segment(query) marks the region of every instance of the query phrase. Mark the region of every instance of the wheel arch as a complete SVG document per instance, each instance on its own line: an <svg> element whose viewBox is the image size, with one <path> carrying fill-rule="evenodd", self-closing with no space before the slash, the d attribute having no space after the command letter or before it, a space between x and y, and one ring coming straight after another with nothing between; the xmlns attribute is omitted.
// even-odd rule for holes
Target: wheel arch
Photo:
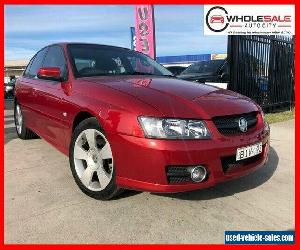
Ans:
<svg viewBox="0 0 300 250"><path fill-rule="evenodd" d="M81 122L86 119L91 118L96 118L100 127L104 130L105 128L104 120L96 114L95 113L88 110L81 110L75 115L72 124L72 133L79 124Z"/></svg>
<svg viewBox="0 0 300 250"><path fill-rule="evenodd" d="M72 127L72 133L75 129L80 123L81 122L86 119L93 117L98 118L95 115L88 111L82 111L78 112L75 116L73 120ZM99 126L100 124L98 120Z"/></svg>

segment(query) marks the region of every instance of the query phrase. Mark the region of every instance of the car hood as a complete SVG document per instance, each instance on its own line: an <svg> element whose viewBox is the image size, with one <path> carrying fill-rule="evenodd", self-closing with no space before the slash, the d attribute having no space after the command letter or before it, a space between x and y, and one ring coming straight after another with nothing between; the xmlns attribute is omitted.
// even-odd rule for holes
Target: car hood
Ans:
<svg viewBox="0 0 300 250"><path fill-rule="evenodd" d="M215 116L221 116L225 115L246 113L258 110L258 106L252 101L249 98L228 90L221 89L203 84L185 81L173 78L159 77L124 76L120 77L94 77L82 78L82 80L92 83L96 83L95 86L99 84L104 85L108 87L127 94L153 107L159 111L162 116L169 117L192 118L196 118L209 119Z"/></svg>

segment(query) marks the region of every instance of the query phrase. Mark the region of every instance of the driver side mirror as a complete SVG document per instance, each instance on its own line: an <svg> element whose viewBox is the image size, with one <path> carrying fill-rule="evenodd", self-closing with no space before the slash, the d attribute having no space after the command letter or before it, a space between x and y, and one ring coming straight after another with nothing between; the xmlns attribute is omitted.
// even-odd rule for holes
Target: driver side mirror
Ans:
<svg viewBox="0 0 300 250"><path fill-rule="evenodd" d="M37 74L37 77L40 79L50 80L57 81L63 81L63 78L61 76L61 71L59 67L44 67L40 68Z"/></svg>

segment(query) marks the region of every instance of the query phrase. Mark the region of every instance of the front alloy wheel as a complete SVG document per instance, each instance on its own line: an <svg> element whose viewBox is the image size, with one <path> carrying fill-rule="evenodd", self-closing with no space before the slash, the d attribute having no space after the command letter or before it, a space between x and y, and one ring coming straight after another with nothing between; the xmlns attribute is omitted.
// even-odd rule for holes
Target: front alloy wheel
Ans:
<svg viewBox="0 0 300 250"><path fill-rule="evenodd" d="M86 129L80 133L76 140L74 148L74 161L76 173L84 186L88 189L92 191L100 191L106 188L112 178L113 168L113 159L110 145L104 135L99 131L95 129Z"/></svg>
<svg viewBox="0 0 300 250"><path fill-rule="evenodd" d="M77 184L84 193L94 198L105 200L109 199L116 195L120 190L115 183L115 172L112 152L110 144L103 132L96 119L97 118L88 118L80 123L75 129L72 138L69 156L70 164L73 176Z"/></svg>

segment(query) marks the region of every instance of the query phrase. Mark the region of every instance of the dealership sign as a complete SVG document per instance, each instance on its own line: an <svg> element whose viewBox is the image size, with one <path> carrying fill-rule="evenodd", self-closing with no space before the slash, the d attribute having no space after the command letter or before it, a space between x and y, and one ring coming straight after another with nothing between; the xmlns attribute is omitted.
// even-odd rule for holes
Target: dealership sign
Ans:
<svg viewBox="0 0 300 250"><path fill-rule="evenodd" d="M155 38L154 17L154 13L153 6L151 5L136 5L135 10L135 15L136 23L135 21L136 43L136 50L148 55L149 56L155 59Z"/></svg>
<svg viewBox="0 0 300 250"><path fill-rule="evenodd" d="M295 35L295 10L294 5L204 5L204 34L207 35Z"/></svg>

